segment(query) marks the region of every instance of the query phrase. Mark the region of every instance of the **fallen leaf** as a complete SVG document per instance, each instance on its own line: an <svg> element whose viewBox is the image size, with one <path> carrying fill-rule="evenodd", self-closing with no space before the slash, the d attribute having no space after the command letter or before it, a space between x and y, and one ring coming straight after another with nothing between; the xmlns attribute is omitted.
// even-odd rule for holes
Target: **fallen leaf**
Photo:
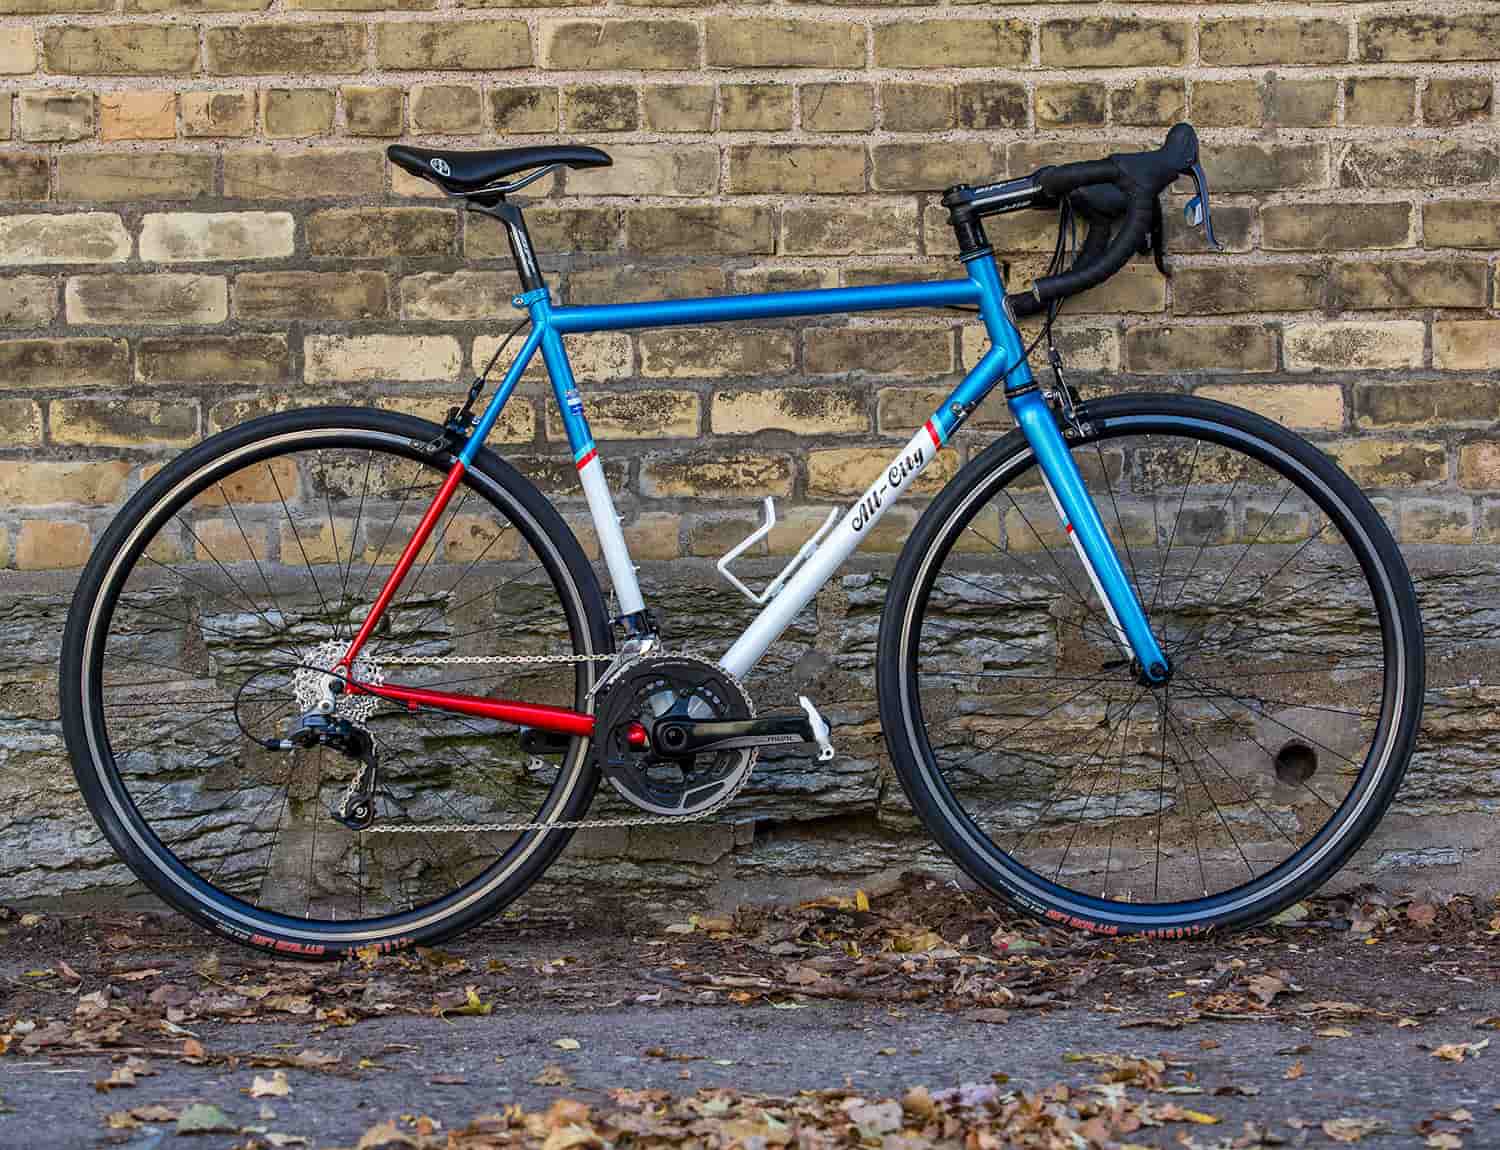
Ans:
<svg viewBox="0 0 1500 1150"><path fill-rule="evenodd" d="M391 1148L414 1147L418 1145L417 1141L399 1129L393 1119L368 1129L357 1143L356 1150L391 1150Z"/></svg>
<svg viewBox="0 0 1500 1150"><path fill-rule="evenodd" d="M566 1051L574 1051L580 1049L581 1045L578 1040L570 1037L565 1037L554 1040L553 1045L557 1048Z"/></svg>
<svg viewBox="0 0 1500 1150"><path fill-rule="evenodd" d="M1174 1104L1168 1104L1164 1106L1154 1108L1152 1112L1153 1117L1165 1121L1183 1121L1203 1125L1218 1124L1221 1120L1216 1116L1192 1109L1179 1107Z"/></svg>
<svg viewBox="0 0 1500 1150"><path fill-rule="evenodd" d="M856 889L854 900L856 910L862 912L868 912L870 909L870 902L867 893L861 889Z"/></svg>
<svg viewBox="0 0 1500 1150"><path fill-rule="evenodd" d="M1269 920L1271 925L1293 925L1307 919L1311 913L1310 909L1305 902L1298 902L1280 912Z"/></svg>
<svg viewBox="0 0 1500 1150"><path fill-rule="evenodd" d="M547 1086L569 1086L573 1085L574 1080L563 1067L557 1064L548 1063L537 1076L530 1080L532 1085Z"/></svg>
<svg viewBox="0 0 1500 1150"><path fill-rule="evenodd" d="M1340 1039L1349 1038L1353 1036L1352 1032L1345 1028L1341 1027L1327 1027L1315 1031L1315 1035L1319 1037Z"/></svg>
<svg viewBox="0 0 1500 1150"><path fill-rule="evenodd" d="M1278 994L1286 992L1288 988L1287 983L1280 979L1267 974L1251 977L1246 984L1251 993L1265 1005L1270 1005Z"/></svg>
<svg viewBox="0 0 1500 1150"><path fill-rule="evenodd" d="M1384 1120L1373 1118L1340 1118L1322 1121L1321 1128L1328 1137L1336 1142L1347 1143L1357 1142L1367 1135L1384 1129L1388 1126Z"/></svg>
<svg viewBox="0 0 1500 1150"><path fill-rule="evenodd" d="M474 986L466 986L463 1003L455 1007L441 1008L440 1012L442 1016L452 1015L473 1016L489 1016L493 1010L493 1004L483 1001L478 992L478 988Z"/></svg>
<svg viewBox="0 0 1500 1150"><path fill-rule="evenodd" d="M1450 1061L1462 1063L1467 1057L1477 1057L1484 1049L1490 1045L1491 1039L1486 1039L1476 1043L1451 1043L1438 1046L1431 1051L1431 1056Z"/></svg>
<svg viewBox="0 0 1500 1150"><path fill-rule="evenodd" d="M106 1093L112 1090L127 1087L134 1087L137 1083L137 1076L135 1070L128 1065L121 1065L114 1068L108 1078L94 1082L95 1089L99 1092Z"/></svg>
<svg viewBox="0 0 1500 1150"><path fill-rule="evenodd" d="M256 1075L248 1092L251 1098L276 1097L288 1097L292 1093L290 1083L284 1070L276 1070L269 1077Z"/></svg>
<svg viewBox="0 0 1500 1150"><path fill-rule="evenodd" d="M162 1104L151 1104L144 1106L131 1108L129 1112L132 1117L140 1121L150 1123L162 1123L174 1121L179 1117L179 1111Z"/></svg>
<svg viewBox="0 0 1500 1150"><path fill-rule="evenodd" d="M1412 923L1424 927L1432 926L1437 916L1438 908L1430 904L1412 904L1407 909L1406 913L1407 917Z"/></svg>
<svg viewBox="0 0 1500 1150"><path fill-rule="evenodd" d="M1428 1134L1423 1145L1431 1150L1462 1150L1463 1141L1456 1133L1440 1131Z"/></svg>
<svg viewBox="0 0 1500 1150"><path fill-rule="evenodd" d="M313 1005L310 995L270 995L261 1000L261 1004L264 1009L273 1012L297 1015L305 1015L313 1012Z"/></svg>
<svg viewBox="0 0 1500 1150"><path fill-rule="evenodd" d="M177 1135L190 1135L229 1132L237 1132L238 1128L219 1107L209 1104L195 1103L184 1108L178 1117L176 1131Z"/></svg>
<svg viewBox="0 0 1500 1150"><path fill-rule="evenodd" d="M1288 1080L1295 1080L1303 1077L1305 1070L1304 1063L1300 1058L1285 1070L1283 1077Z"/></svg>

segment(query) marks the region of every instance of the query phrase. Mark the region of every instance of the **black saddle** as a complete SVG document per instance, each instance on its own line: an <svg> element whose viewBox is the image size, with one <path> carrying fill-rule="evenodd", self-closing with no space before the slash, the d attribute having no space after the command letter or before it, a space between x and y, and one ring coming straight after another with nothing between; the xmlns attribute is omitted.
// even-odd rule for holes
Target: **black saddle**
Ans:
<svg viewBox="0 0 1500 1150"><path fill-rule="evenodd" d="M388 159L412 174L429 179L451 194L468 194L489 188L506 177L525 171L559 164L574 168L611 166L611 158L600 149L579 145L537 146L473 151L433 150L403 145L390 145L387 150Z"/></svg>

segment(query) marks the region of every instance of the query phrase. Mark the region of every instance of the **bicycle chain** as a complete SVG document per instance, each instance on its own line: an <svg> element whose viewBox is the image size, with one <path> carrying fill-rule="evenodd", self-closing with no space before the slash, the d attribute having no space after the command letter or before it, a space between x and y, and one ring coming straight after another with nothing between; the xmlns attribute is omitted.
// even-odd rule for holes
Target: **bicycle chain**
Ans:
<svg viewBox="0 0 1500 1150"><path fill-rule="evenodd" d="M427 833L435 829L443 833L505 833L538 830L575 830L687 824L708 818L732 802L752 774L758 750L751 750L752 761L739 782L729 790L716 802L694 814L670 816L648 815L608 819L588 819L533 822L452 824L410 826L377 825L366 828L365 833L399 834L404 833ZM380 659L382 665L469 664L572 664L613 660L615 655L536 655L532 656L399 656ZM724 671L748 701L750 697L738 677Z"/></svg>

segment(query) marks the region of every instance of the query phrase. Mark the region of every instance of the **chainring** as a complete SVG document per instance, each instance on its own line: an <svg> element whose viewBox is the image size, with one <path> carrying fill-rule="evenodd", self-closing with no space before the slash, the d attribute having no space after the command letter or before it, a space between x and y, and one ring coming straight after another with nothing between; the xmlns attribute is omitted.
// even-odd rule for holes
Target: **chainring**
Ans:
<svg viewBox="0 0 1500 1150"><path fill-rule="evenodd" d="M611 682L599 712L598 737L592 752L602 773L619 794L636 807L651 814L690 817L711 810L733 796L752 770L759 752L754 748L736 748L695 756L687 760L659 758L649 751L631 749L625 735L631 723L639 722L647 727L668 712L691 719L733 721L753 718L756 712L748 695L736 678L708 661L690 656L659 656L642 659Z"/></svg>

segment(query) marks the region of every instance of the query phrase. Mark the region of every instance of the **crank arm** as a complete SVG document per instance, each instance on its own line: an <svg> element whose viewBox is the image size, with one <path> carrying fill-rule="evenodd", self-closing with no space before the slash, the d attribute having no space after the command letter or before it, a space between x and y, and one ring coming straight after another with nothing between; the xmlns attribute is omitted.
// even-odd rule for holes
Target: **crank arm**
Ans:
<svg viewBox="0 0 1500 1150"><path fill-rule="evenodd" d="M819 742L808 716L800 712L769 713L750 720L724 721L701 721L672 717L659 718L650 728L650 744L654 753L663 758L686 758L702 753L741 748L789 745Z"/></svg>

